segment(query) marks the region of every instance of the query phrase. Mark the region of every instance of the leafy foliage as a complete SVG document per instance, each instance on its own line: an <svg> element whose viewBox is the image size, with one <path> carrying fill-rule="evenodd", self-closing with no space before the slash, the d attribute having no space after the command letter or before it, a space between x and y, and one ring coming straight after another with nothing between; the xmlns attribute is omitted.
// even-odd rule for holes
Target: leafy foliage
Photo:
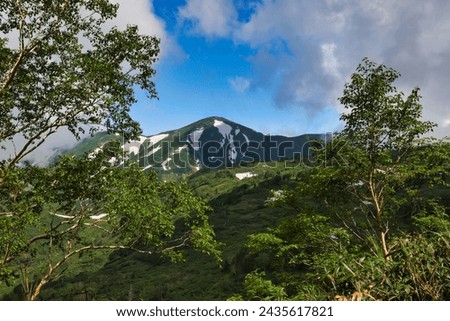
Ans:
<svg viewBox="0 0 450 321"><path fill-rule="evenodd" d="M121 31L116 28L107 29L103 23L116 16L117 6L103 0L61 1L25 1L1 1L0 10L3 17L0 22L0 31L9 37L0 40L0 112L2 116L0 130L0 142L10 141L20 136L26 141L8 162L12 165L18 162L42 144L48 137L64 127L77 137L87 129L84 125L88 125L91 134L99 129L98 125L104 125L108 130L123 133L127 139L138 135L140 131L139 124L128 115L130 107L135 101L133 87L139 86L146 91L150 97L157 97L152 79L155 72L152 66L157 59L159 40L153 37L140 35L136 26L130 26Z"/></svg>
<svg viewBox="0 0 450 321"><path fill-rule="evenodd" d="M370 165L383 160L387 162L395 161L399 162L413 145L414 141L421 135L430 131L436 125L430 122L421 120L422 110L420 99L419 88L413 89L410 95L405 100L403 92L398 92L393 84L400 75L397 71L384 65L378 65L365 57L351 78L351 82L345 85L343 95L339 100L350 113L344 113L341 118L345 123L345 127L341 134L350 141L352 146L365 151ZM388 154L394 151L396 158Z"/></svg>
<svg viewBox="0 0 450 321"><path fill-rule="evenodd" d="M282 219L295 214L292 210L283 211L277 208L263 206L273 188L277 190L294 184L293 180L305 169L300 166L285 168L283 163L270 163L250 168L257 175L240 181L235 174L241 172L248 172L249 168L235 168L216 170L201 170L187 179L187 184L196 196L207 200L212 208L208 213L208 222L214 229L216 242L222 243L222 261L220 265L208 255L197 250L191 242L182 251L184 260L171 265L171 257L167 255L152 255L126 250L85 252L81 257L73 257L63 274L57 273L45 286L40 296L41 300L225 300L239 290L246 274L264 263L263 259L250 254L245 245L248 234L262 232L268 227L275 227ZM13 287L0 286L0 295L5 299L21 299L22 292L20 284L15 282ZM98 242L106 242L110 235L106 233L102 235L95 229L85 230L84 239L94 239ZM185 229L180 222L175 224L177 236L181 236ZM46 254L41 252L36 254L36 260L46 261Z"/></svg>
<svg viewBox="0 0 450 321"><path fill-rule="evenodd" d="M220 261L220 252L206 214L209 208L205 203L195 198L185 185L158 181L154 172L144 172L133 166L126 168L117 167L110 159L110 153L99 152L94 155L88 155L83 158L67 157L61 158L51 169L28 167L19 170L18 179L28 187L20 190L25 194L33 194L34 198L26 198L27 202L22 213L18 213L18 207L22 206L20 198L3 199L4 206L15 211L1 217L1 227L8 231L0 244L1 253L6 253L3 259L3 265L20 271L25 293L31 299L36 299L41 289L60 268L65 265L67 260L86 251L128 249L142 253L160 253L178 261L181 257L180 249L190 245L215 257ZM38 208L29 202L34 199L45 205ZM41 270L44 276L35 275L37 266ZM46 262L42 262L42 256L47 257ZM34 209L32 213L26 212L30 208Z"/></svg>
<svg viewBox="0 0 450 321"><path fill-rule="evenodd" d="M351 78L351 82L345 85L344 91L340 101L350 112L342 115L341 119L345 122L345 128L338 136L350 146L342 150L341 158L347 159L347 167L342 172L341 168L337 168L338 175L353 173L347 181L349 191L360 203L369 205L365 209L374 220L375 229L382 246L385 257L389 258L390 251L388 237L390 220L395 214L404 201L399 198L399 190L409 190L408 181L416 176L414 156L425 143L417 138L433 129L435 124L421 120L422 108L420 101L419 88L414 89L405 100L402 92L398 93L393 84L400 74L394 70L383 65L378 65L365 58Z"/></svg>
<svg viewBox="0 0 450 321"><path fill-rule="evenodd" d="M382 255L373 255L361 253L352 259L348 257L343 258L347 268L334 271L331 281L336 293L335 299L345 300L349 299L380 300L447 300L450 294L449 281L450 266L446 258L450 255L449 232L442 234L437 234L432 237L426 237L422 235L406 235L396 238L393 242L396 251L392 254L392 260L385 260Z"/></svg>
<svg viewBox="0 0 450 321"><path fill-rule="evenodd" d="M4 36L0 40L0 143L2 148L11 143L15 147L12 156L0 162L0 280L9 283L20 277L22 288L21 298L33 300L38 298L43 288L49 281L62 275L67 268L69 260L95 250L129 250L144 254L161 254L178 261L182 259L181 248L191 246L220 260L219 244L215 241L213 228L208 224L207 212L210 207L195 197L185 184L166 183L159 181L153 172L143 172L121 156L119 143L105 144L103 150L77 157L62 157L50 168L39 168L21 161L61 128L66 128L78 139L88 128L91 135L102 128L121 134L127 140L138 137L141 131L138 123L129 116L130 106L136 102L133 89L138 86L146 92L149 98L157 98L153 77L155 73L153 67L159 51L158 38L140 35L137 27L131 25L124 29L108 28L106 22L116 16L118 6L105 0L55 1L23 1L2 1L0 5L0 31Z"/></svg>
<svg viewBox="0 0 450 321"><path fill-rule="evenodd" d="M244 284L245 290L245 296L238 295L234 296L229 299L231 301L239 301L243 300L252 301L280 301L285 300L287 296L283 288L279 286L274 285L270 280L265 279L265 272L254 272L249 274L245 277Z"/></svg>
<svg viewBox="0 0 450 321"><path fill-rule="evenodd" d="M392 84L400 75L394 70L365 59L346 86L340 101L349 111L340 118L345 121L345 129L336 135L334 140L325 145L318 142L312 163L315 167L303 172L302 179L294 190L276 191L270 201L271 205L295 208L299 213L296 218L286 220L276 228L249 237L248 247L258 255L267 255L265 270L271 272L270 280L283 287L291 299L309 300L324 299L353 300L448 300L450 290L448 257L449 253L448 180L450 145L447 141L420 137L432 129L434 124L421 120L422 108L418 89L414 89L405 100Z"/></svg>

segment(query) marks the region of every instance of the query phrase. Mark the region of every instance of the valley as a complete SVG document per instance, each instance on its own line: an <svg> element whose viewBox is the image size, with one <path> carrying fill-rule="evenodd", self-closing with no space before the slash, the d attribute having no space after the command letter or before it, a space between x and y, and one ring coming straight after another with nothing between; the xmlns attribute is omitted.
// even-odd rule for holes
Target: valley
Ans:
<svg viewBox="0 0 450 321"><path fill-rule="evenodd" d="M173 263L169 259L124 251L108 252L95 252L68 263L66 273L47 285L42 295L42 300L225 300L241 290L243 278L258 265L254 256L250 255L245 245L248 240L248 234L262 232L267 228L275 226L283 219L294 215L295 211L291 209L272 208L265 203L272 195L272 191L292 185L300 175L301 169L297 167L285 168L284 162L272 162L265 164L261 163L246 167L214 169L203 169L186 178L187 183L197 196L206 199L213 209L208 214L210 222L214 227L217 240L222 243L223 261L220 265L212 257L190 250L185 251L186 261ZM11 292L11 288L1 288L0 293L4 299L19 299L13 293L20 290L19 284L16 289Z"/></svg>
<svg viewBox="0 0 450 321"><path fill-rule="evenodd" d="M284 218L294 215L295 210L269 207L266 203L274 191L290 186L298 179L303 168L300 156L302 150L307 152L307 139L320 138L322 135L308 135L291 138L280 136L267 136L241 125L220 117L210 117L176 130L152 136L141 136L140 140L123 143L122 138L114 134L100 133L82 141L73 149L64 151L62 155L79 157L106 149L111 142L120 142L124 152L129 154L130 160L138 162L140 170L155 171L161 179L172 181L185 180L196 196L207 201L212 208L208 215L216 234L217 240L223 244L223 262L219 263L209 256L188 249L185 262L172 263L169 259L124 251L106 252L95 252L68 263L65 274L48 284L42 296L44 300L225 300L241 289L244 276L256 267L255 258L250 255L245 245L249 234L261 232L277 224ZM13 291L21 291L18 284L12 292L7 288L0 289L0 294L6 299L17 299ZM299 154L296 160L292 159L295 153Z"/></svg>
<svg viewBox="0 0 450 321"><path fill-rule="evenodd" d="M120 145L124 159L136 164L139 171L156 173L161 180L168 182L182 182L197 198L208 203L207 217L220 247L221 259L217 260L188 246L183 251L183 259L154 254L150 255L129 250L93 251L64 263L63 272L46 284L39 299L46 300L202 300L253 299L239 296L253 286L264 296L270 300L274 299L270 291L283 294L285 290L274 285L273 281L283 284L288 292L282 296L292 295L297 299L330 299L330 292L309 292L317 290L309 271L314 260L324 260L316 247L328 249L331 261L323 264L336 264L331 255L340 255L332 245L336 239L340 247L352 239L344 230L352 231L348 224L367 228L359 199L339 198L340 193L346 193L345 188L320 194L337 183L321 183L320 173L327 173L332 167L323 166L311 151L318 146L322 148L331 135L307 135L290 138L264 135L223 118L211 117L176 130L124 143L120 136L101 133L82 141L74 149L65 151L61 156L95 158L97 153L107 152L110 147ZM393 231L415 230L413 217L408 212L412 210L406 203L397 209L400 216L391 220ZM1 284L0 295L4 300L19 300L24 296L17 278L14 284ZM445 208L449 209L447 188L427 186L421 192L427 199L432 195L444 201ZM81 236L88 242L102 244L113 236L86 232ZM339 214L332 214L326 203L329 195L341 213L349 212L353 217L353 223ZM284 244L277 255L272 246L272 242ZM109 159L109 165L124 167L117 159ZM298 289L298 284L309 283L316 290L309 290L310 285ZM42 221L48 221L48 212L43 211ZM109 220L104 214L89 217ZM35 260L46 255L37 251ZM35 265L35 273L46 267ZM354 255L342 253L342 260ZM372 203L365 201L363 207L370 208ZM347 186L363 186L361 181ZM360 251L352 246L344 251ZM177 228L181 236L183 228L180 224ZM58 215L61 219L73 217ZM251 277L255 285L248 283ZM404 197L400 191L397 197Z"/></svg>

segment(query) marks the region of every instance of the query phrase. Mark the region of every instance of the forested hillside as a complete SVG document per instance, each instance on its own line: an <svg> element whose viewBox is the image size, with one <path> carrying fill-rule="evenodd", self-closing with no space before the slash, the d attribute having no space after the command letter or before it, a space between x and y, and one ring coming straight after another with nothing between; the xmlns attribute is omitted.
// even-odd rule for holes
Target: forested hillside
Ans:
<svg viewBox="0 0 450 321"><path fill-rule="evenodd" d="M139 122L131 118L130 109L137 101L134 90L139 87L150 98L158 97L153 81L159 48L159 38L140 34L136 26L106 28L105 23L117 16L118 6L102 0L74 1L6 1L0 3L0 32L18 39L12 43L6 38L0 38L0 149L12 149L0 162L0 299L8 300L450 300L450 237L449 140L431 137L436 124L423 119L420 90L416 87L406 94L397 90L396 83L401 74L388 66L363 59L344 87L339 101L346 111L341 116L344 129L331 135L304 135L291 138L265 135L219 117L207 118L172 132L144 137ZM63 129L78 139L88 131L92 137L73 150L57 156L46 168L27 162L27 156L40 151L45 141Z"/></svg>
<svg viewBox="0 0 450 321"><path fill-rule="evenodd" d="M280 223L282 219L294 215L294 210L276 209L266 206L267 200L272 197L271 191L293 186L302 171L300 167L286 169L283 163L269 163L264 165L259 163L256 167L200 171L188 179L188 186L198 196L207 200L212 208L208 213L210 223L214 228L217 241L222 243L222 254L223 262L218 262L209 256L191 251L187 252L185 262L172 263L170 258L162 258L157 255L148 255L121 250L112 253L98 252L83 256L67 265L65 273L48 284L42 294L42 299L120 300L225 300L241 289L244 276L258 266L245 245L248 234L262 232L267 228ZM238 180L239 173L244 174L251 173L255 176ZM6 294L5 299L21 298L19 294ZM12 289L3 288L3 295ZM22 292L20 285L14 291Z"/></svg>

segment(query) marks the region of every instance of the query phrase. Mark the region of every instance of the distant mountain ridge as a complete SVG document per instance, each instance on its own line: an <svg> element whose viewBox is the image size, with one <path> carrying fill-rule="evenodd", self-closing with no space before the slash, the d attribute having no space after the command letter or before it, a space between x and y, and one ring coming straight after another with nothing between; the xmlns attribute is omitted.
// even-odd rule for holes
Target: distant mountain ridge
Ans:
<svg viewBox="0 0 450 321"><path fill-rule="evenodd" d="M258 162L266 162L297 158L308 155L309 141L324 139L324 135L312 134L289 137L278 135L266 135L250 128L221 117L214 116L203 119L178 129L151 136L142 136L137 140L122 144L124 151L128 152L131 159L137 160L143 169L158 169L162 171L171 171L181 173L195 172L201 168L216 168L231 167ZM97 149L101 147L102 143L109 138L118 140L117 136L100 133L98 137L94 137L83 141L74 149L86 151L88 144L91 149L98 139Z"/></svg>

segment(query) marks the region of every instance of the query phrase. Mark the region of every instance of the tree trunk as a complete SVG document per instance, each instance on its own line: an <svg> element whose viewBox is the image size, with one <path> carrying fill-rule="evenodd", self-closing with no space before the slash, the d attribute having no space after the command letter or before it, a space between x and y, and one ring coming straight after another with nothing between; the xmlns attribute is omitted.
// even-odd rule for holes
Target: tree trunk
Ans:
<svg viewBox="0 0 450 321"><path fill-rule="evenodd" d="M383 187L379 193L376 187L376 183L374 179L374 173L376 169L372 168L369 174L369 186L371 194L372 199L375 206L375 218L377 223L378 235L381 245L383 252L384 258L387 260L391 260L387 243L387 229L384 221L383 220L383 210L382 199L383 199L382 195Z"/></svg>
<svg viewBox="0 0 450 321"><path fill-rule="evenodd" d="M390 257L388 248L386 238L386 234L388 234L384 231L380 231L380 238L383 251L384 257L387 260L391 260L391 257Z"/></svg>

